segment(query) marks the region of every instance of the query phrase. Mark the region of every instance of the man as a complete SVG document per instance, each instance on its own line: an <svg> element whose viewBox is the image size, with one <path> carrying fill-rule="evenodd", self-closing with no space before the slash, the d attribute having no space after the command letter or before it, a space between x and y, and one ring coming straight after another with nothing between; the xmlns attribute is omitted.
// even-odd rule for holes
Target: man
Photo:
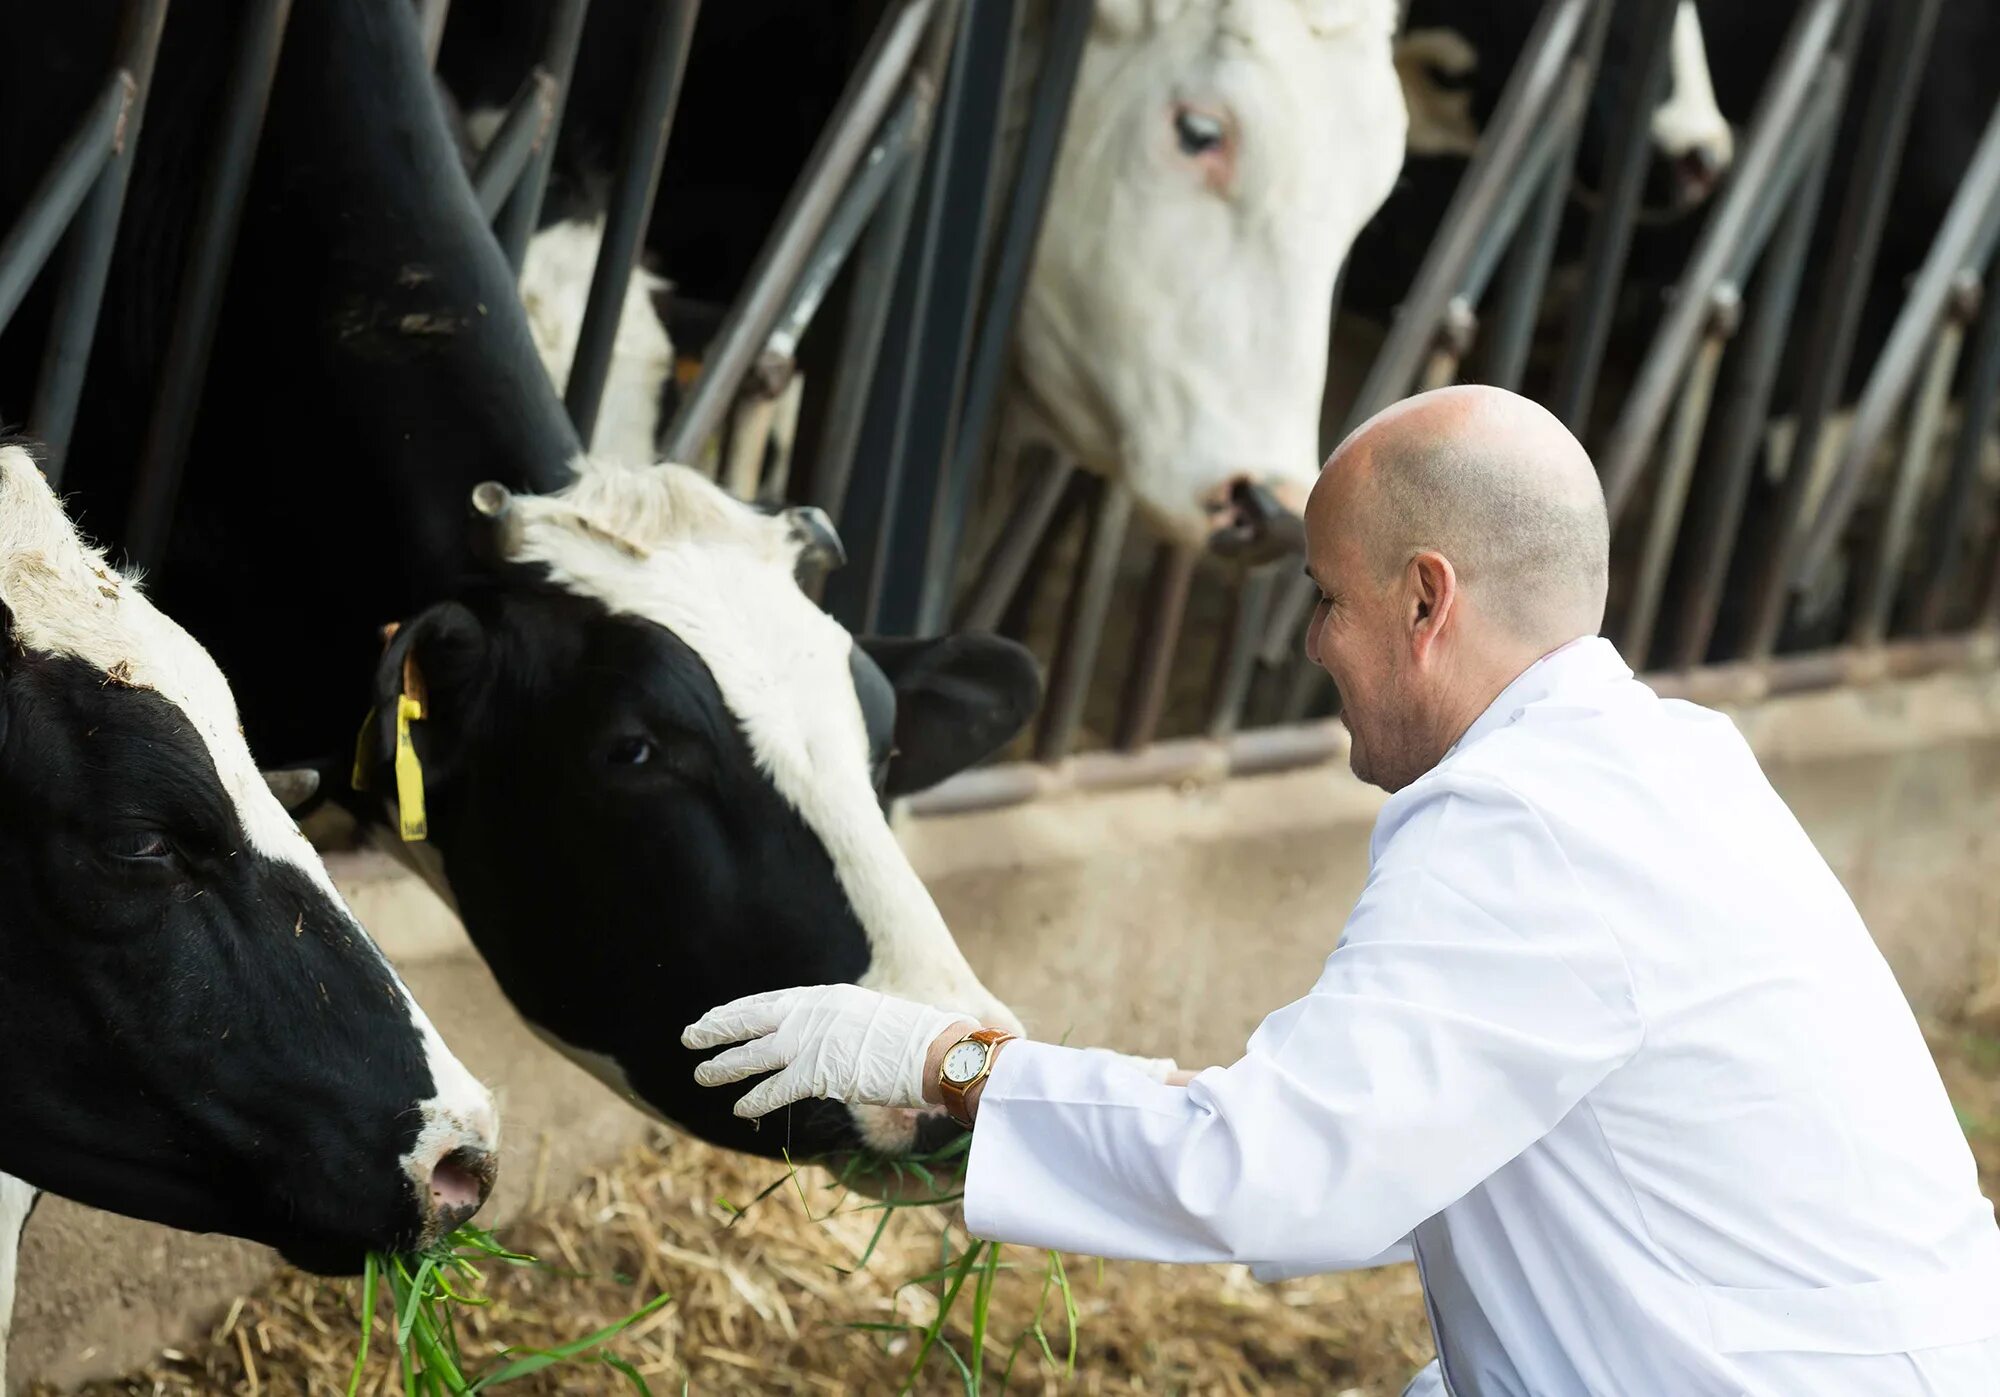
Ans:
<svg viewBox="0 0 2000 1397"><path fill-rule="evenodd" d="M1409 1391L1472 1394L1983 1394L2000 1393L2000 1231L1917 1025L1853 906L1728 720L1693 705L1659 700L1599 637L1607 584L1608 527L1594 468L1576 441L1538 405L1492 388L1464 387L1414 397L1364 424L1328 461L1307 506L1308 571L1323 593L1305 643L1339 685L1356 775L1394 793L1377 818L1368 883L1316 985L1261 1025L1240 1060L1175 1087L1128 1059L1014 1039L850 986L785 991L717 1009L684 1035L696 1049L753 1039L701 1065L710 1086L773 1070L735 1108L752 1117L808 1095L907 1107L943 1101L974 1124L963 1207L978 1236L1119 1258L1248 1263L1264 1278L1416 1259L1440 1355Z"/></svg>

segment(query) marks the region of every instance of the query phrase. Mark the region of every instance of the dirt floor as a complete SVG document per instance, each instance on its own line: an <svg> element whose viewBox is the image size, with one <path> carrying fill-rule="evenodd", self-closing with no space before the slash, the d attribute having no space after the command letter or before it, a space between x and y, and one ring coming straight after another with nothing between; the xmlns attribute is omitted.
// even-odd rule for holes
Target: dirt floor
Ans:
<svg viewBox="0 0 2000 1397"><path fill-rule="evenodd" d="M490 1305L465 1324L467 1354L496 1355L503 1345L550 1346L590 1333L665 1291L674 1299L614 1344L656 1393L889 1393L911 1376L943 1283L923 1280L966 1243L936 1207L894 1210L870 1251L882 1214L820 1172L731 1157L663 1132L570 1198L539 1207L502 1240L543 1259L546 1269L489 1269ZM1431 1353L1415 1272L1405 1267L1261 1287L1238 1267L1172 1268L1062 1258L1076 1310L1074 1376L1066 1376L1072 1330L1046 1254L1011 1248L1002 1252L985 1329L982 1390L1052 1393L1305 1394L1389 1397ZM358 1285L289 1273L228 1309L201 1344L165 1353L141 1374L81 1389L89 1397L346 1393L358 1338ZM2000 1037L1940 1028L1930 1038L1978 1161L1988 1197L2000 1197ZM613 1393L635 1389L608 1366L551 1369L502 1390L531 1394ZM384 1305L361 1393L399 1393L404 1387L387 1348ZM934 1349L915 1378L915 1392L967 1391L958 1361ZM971 1353L975 1274L948 1315L941 1339L963 1357ZM1032 1335L1038 1312L1048 1350Z"/></svg>

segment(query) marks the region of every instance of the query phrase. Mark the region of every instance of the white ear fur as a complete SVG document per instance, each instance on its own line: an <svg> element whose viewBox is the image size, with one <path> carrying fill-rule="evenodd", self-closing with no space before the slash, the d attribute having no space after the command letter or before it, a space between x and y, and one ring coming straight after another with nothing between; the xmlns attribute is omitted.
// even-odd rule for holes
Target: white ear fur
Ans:
<svg viewBox="0 0 2000 1397"><path fill-rule="evenodd" d="M1399 0L1298 0L1308 27L1316 35L1327 36L1359 29L1389 33L1400 26L1402 5Z"/></svg>

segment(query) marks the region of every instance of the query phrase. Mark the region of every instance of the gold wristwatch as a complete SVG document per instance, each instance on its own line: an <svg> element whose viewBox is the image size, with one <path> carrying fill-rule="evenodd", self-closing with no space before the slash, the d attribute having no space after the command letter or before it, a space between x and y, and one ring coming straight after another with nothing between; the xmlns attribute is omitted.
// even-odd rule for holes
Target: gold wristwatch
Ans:
<svg viewBox="0 0 2000 1397"><path fill-rule="evenodd" d="M969 1128L973 1125L968 1099L969 1092L989 1075L999 1045L1018 1036L1002 1029L980 1028L969 1033L946 1051L939 1070L939 1085L941 1098L948 1114L961 1125Z"/></svg>

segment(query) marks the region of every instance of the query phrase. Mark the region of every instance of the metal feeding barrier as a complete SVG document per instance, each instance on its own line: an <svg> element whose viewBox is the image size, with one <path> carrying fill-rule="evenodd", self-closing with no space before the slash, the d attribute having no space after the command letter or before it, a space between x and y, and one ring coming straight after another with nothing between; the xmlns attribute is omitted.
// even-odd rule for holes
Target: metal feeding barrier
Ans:
<svg viewBox="0 0 2000 1397"><path fill-rule="evenodd" d="M2000 237L2000 111L1995 112L1842 432L1843 395L1943 0L1797 0L1737 153L1647 340L1634 355L1615 335L1664 93L1678 0L1545 0L1378 352L1337 416L1343 433L1410 391L1469 378L1535 393L1593 449L1615 528L1612 635L1661 690L1714 701L1994 661L2000 617L2000 528L1970 537L1965 524L1994 510L1985 458L2000 405L2000 297L1990 289ZM990 461L1017 447L1001 429L1011 345L1093 21L1094 0L882 0L865 48L662 434L660 456L711 467L740 497L820 505L840 524L850 563L825 581L823 604L850 629L902 635L1000 627L1047 570L1058 534L1082 530L1030 759L989 763L909 802L931 812L1011 803L1051 792L1262 772L1337 758L1337 693L1298 651L1313 597L1294 559L1251 569L1209 569L1186 547L1156 543L1121 673L1101 666L1136 519L1131 492L1059 456L1027 479L982 558L964 559L969 518ZM128 0L112 69L0 249L0 329L65 240L52 330L28 423L61 476L167 2ZM132 551L142 564L162 557L290 2L243 5L133 502ZM606 386L627 284L645 243L701 11L699 0L657 0L633 49L637 81L619 133L600 248L563 397L580 439L589 442ZM540 48L468 178L516 272L540 221L590 0L549 0ZM1172 708L1193 596L1220 604L1198 715ZM1836 636L1804 624L1842 560L1857 560ZM1586 122L1602 119L1597 197L1586 215L1573 199ZM1594 103L1614 22L1639 60L1619 90ZM433 62L450 23L449 0L409 0ZM1781 369L1795 369L1789 446L1767 461ZM1581 244L1569 295L1548 294L1565 231ZM795 469L786 446L803 414L817 429L812 457ZM1097 750L1086 750L1090 700L1116 696ZM1841 271L1804 295L1809 260ZM805 383L801 347L826 367Z"/></svg>

